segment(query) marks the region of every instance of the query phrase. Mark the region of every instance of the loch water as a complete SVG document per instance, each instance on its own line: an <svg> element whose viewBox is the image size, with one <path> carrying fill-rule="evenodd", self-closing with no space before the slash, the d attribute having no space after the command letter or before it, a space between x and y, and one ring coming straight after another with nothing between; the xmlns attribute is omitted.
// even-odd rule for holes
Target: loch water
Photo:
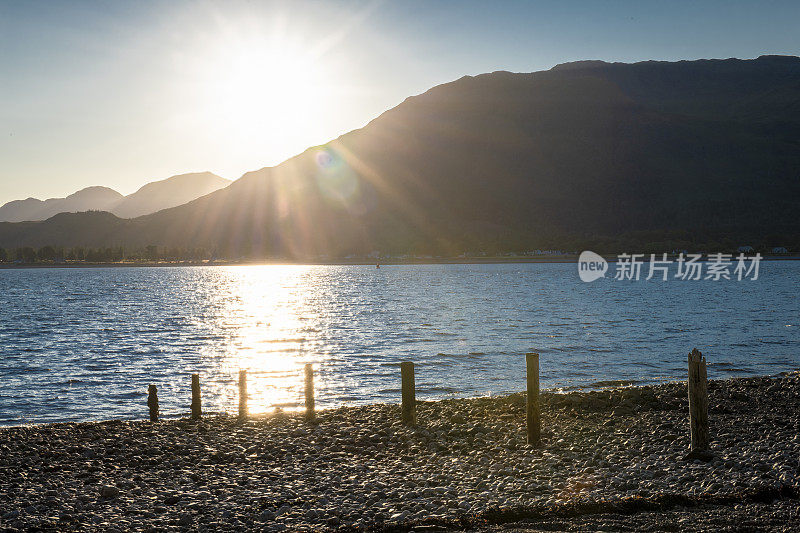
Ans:
<svg viewBox="0 0 800 533"><path fill-rule="evenodd" d="M800 368L800 261L762 261L758 280L613 280L611 275L588 284L579 280L576 263L381 265L299 265L3 269L0 278L0 425L46 422L146 418L147 385L158 385L162 414L173 417L189 411L191 373L200 373L204 411L237 411L239 370L248 369L249 409L254 413L301 407L304 363L315 364L318 408L349 404L399 401L399 362L414 360L419 399L496 394L524 390L525 352L540 352L542 387L566 389L653 383L686 378L686 353L696 346L707 356L709 378L771 374Z"/></svg>

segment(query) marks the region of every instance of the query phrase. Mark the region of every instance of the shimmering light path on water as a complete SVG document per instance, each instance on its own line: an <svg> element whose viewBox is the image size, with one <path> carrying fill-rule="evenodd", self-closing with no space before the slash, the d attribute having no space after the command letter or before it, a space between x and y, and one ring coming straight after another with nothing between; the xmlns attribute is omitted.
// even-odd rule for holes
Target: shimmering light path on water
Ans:
<svg viewBox="0 0 800 533"><path fill-rule="evenodd" d="M483 395L524 389L524 352L539 351L543 387L592 387L608 381L645 382L685 378L686 354L695 345L708 356L710 377L768 374L800 367L800 261L762 262L759 281L597 281L588 285L578 280L576 264L348 266L283 266L0 269L0 425L32 422L145 417L147 384L158 384L163 414L187 413L190 400L190 373L200 372L205 410L237 411L237 369L250 369L250 403L253 413L295 407L302 401L302 365L315 362L318 407L354 403L399 401L399 361L415 360L420 398Z"/></svg>

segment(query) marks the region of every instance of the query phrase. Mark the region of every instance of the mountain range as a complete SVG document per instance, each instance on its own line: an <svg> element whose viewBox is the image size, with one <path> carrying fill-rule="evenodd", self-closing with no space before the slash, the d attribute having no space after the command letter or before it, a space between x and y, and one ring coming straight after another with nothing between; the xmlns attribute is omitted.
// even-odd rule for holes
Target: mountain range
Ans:
<svg viewBox="0 0 800 533"><path fill-rule="evenodd" d="M61 214L42 222L0 223L0 246L129 246L205 247L223 256L307 258L371 253L424 253L453 255L467 251L522 250L545 247L629 251L650 248L658 252L674 246L712 249L743 244L800 247L800 57L764 56L751 60L649 61L631 64L590 61L570 63L535 73L498 72L466 77L433 88L390 109L365 126L277 165L245 174L229 186L178 206L126 220L107 213Z"/></svg>
<svg viewBox="0 0 800 533"><path fill-rule="evenodd" d="M229 185L231 181L208 172L179 175L147 184L132 194L125 196L110 188L99 186L87 187L64 198L55 198L44 200L33 198L12 201L0 206L0 222L42 221L62 212L103 211L110 212L122 218L133 218L183 204Z"/></svg>

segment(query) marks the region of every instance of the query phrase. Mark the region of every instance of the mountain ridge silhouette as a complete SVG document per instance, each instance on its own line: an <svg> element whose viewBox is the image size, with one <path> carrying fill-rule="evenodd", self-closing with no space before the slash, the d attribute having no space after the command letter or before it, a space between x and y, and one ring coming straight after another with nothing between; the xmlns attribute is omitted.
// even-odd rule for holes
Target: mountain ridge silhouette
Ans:
<svg viewBox="0 0 800 533"><path fill-rule="evenodd" d="M423 253L453 255L469 251L525 250L546 247L566 248L595 243L598 249L627 246L726 243L749 239L797 247L800 224L794 214L800 201L800 57L764 56L750 60L647 61L633 64L580 62L533 73L498 72L463 77L409 98L361 127L276 165L247 173L229 186L185 204L122 222L104 237L84 232L79 217L56 232L52 220L24 230L0 223L0 246L45 245L203 246L225 256L309 258L371 253Z"/></svg>
<svg viewBox="0 0 800 533"><path fill-rule="evenodd" d="M135 192L125 196L110 188L103 186L90 186L75 192L64 198L52 198L43 201L32 197L24 200L14 200L0 206L0 222L18 222L46 220L59 213L96 210L109 211L122 218L132 218L155 212L163 209L180 205L228 185L231 181L208 172L200 172L176 175L165 179L147 183Z"/></svg>

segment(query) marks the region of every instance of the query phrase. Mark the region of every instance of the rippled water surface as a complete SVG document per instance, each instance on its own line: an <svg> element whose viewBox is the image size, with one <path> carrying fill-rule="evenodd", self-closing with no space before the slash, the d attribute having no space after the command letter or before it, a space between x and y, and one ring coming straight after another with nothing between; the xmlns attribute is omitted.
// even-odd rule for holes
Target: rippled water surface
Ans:
<svg viewBox="0 0 800 533"><path fill-rule="evenodd" d="M757 281L618 281L602 279L590 284L579 281L575 264L348 266L280 266L8 269L0 271L0 425L32 422L145 417L147 384L158 384L162 413L173 416L188 411L191 373L200 373L204 410L235 412L238 400L237 377L239 368L249 369L250 410L256 413L301 405L303 363L313 362L317 371L317 406L342 404L399 401L399 361L416 361L418 394L422 399L499 393L524 389L524 352L539 351L544 387L591 387L609 381L651 382L685 377L686 353L695 345L708 357L710 377L769 374L800 367L800 261L763 262Z"/></svg>

